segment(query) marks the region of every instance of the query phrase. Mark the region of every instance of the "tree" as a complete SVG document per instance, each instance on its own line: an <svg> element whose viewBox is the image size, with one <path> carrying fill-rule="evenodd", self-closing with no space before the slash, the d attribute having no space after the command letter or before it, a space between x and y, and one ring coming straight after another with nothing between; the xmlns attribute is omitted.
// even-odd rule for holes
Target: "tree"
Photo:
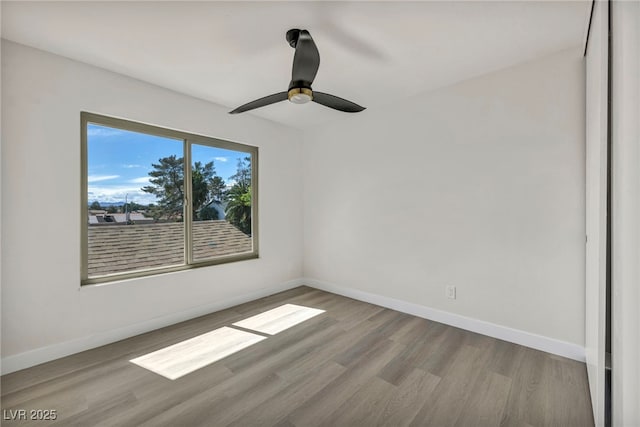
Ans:
<svg viewBox="0 0 640 427"><path fill-rule="evenodd" d="M102 208L99 202L97 201L95 201L91 203L89 207L90 210L102 210Z"/></svg>
<svg viewBox="0 0 640 427"><path fill-rule="evenodd" d="M251 158L252 157L248 156L243 159L239 158L237 160L237 169L236 174L230 177L230 179L241 185L247 186L247 187L251 185Z"/></svg>
<svg viewBox="0 0 640 427"><path fill-rule="evenodd" d="M152 163L153 170L149 172L151 185L143 187L142 191L155 195L158 199L158 205L153 208L151 212L154 219L165 219L177 221L183 221L183 202L184 198L183 187L184 182L183 173L183 158L179 158L175 155L159 159L159 163Z"/></svg>
<svg viewBox="0 0 640 427"><path fill-rule="evenodd" d="M122 205L121 209L122 213L131 212L147 209L147 207L143 205L139 204L135 202L126 202L128 203Z"/></svg>
<svg viewBox="0 0 640 427"><path fill-rule="evenodd" d="M234 184L227 194L227 205L225 211L225 218L244 233L251 236L251 187L240 184Z"/></svg>
<svg viewBox="0 0 640 427"><path fill-rule="evenodd" d="M234 185L229 189L226 195L227 205L225 211L225 215L227 220L247 235L251 235L251 158L247 156L244 160L238 159L236 174L229 178L235 181Z"/></svg>
<svg viewBox="0 0 640 427"><path fill-rule="evenodd" d="M201 162L195 162L192 168L192 188L193 210L193 220L202 219L201 210L211 203L211 186L215 172L213 162L210 162L203 165Z"/></svg>
<svg viewBox="0 0 640 427"><path fill-rule="evenodd" d="M151 165L155 169L149 172L151 185L143 187L142 190L155 195L158 199L157 205L149 206L150 213L155 220L164 219L178 221L183 221L184 180L183 159L174 155L159 159L159 163ZM192 165L192 184L191 192L193 219L197 220L218 219L218 212L209 205L215 200L220 197L225 185L223 180L216 175L213 161L205 164L198 161Z"/></svg>
<svg viewBox="0 0 640 427"><path fill-rule="evenodd" d="M226 184L222 178L218 176L214 176L210 186L211 190L211 195L213 200L220 203L224 200L226 191Z"/></svg>

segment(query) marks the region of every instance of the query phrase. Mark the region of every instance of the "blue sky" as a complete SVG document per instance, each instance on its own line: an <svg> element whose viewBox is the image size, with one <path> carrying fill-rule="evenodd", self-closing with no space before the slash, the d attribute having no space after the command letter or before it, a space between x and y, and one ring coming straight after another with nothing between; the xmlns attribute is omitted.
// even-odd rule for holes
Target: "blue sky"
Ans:
<svg viewBox="0 0 640 427"><path fill-rule="evenodd" d="M155 196L142 191L141 188L148 184L149 173L152 169L152 163L157 163L160 158L172 155L182 157L183 140L172 139L112 128L89 123L87 131L88 147L88 201L113 202L124 202L126 194L129 201L141 204L156 203ZM192 149L192 160L204 163L214 161L215 173L229 183L229 177L235 174L238 158L245 158L246 153L193 144Z"/></svg>

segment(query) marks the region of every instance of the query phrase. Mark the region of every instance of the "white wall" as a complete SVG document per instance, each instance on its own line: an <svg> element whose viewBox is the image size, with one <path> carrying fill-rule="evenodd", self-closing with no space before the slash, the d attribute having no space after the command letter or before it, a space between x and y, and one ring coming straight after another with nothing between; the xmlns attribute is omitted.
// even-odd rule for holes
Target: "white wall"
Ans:
<svg viewBox="0 0 640 427"><path fill-rule="evenodd" d="M640 2L613 1L611 6L612 48L612 221L612 289L613 293L612 322L612 400L613 408L612 419L613 425L628 426L640 426L640 218Z"/></svg>
<svg viewBox="0 0 640 427"><path fill-rule="evenodd" d="M333 285L416 304L571 343L581 348L584 344L584 189L584 64L578 48L415 97L403 104L371 109L326 128L311 130L306 136L304 150L304 269L307 277ZM445 298L445 285L456 285L458 293L456 301Z"/></svg>
<svg viewBox="0 0 640 427"><path fill-rule="evenodd" d="M150 328L197 313L203 313L225 304L271 292L302 276L302 270L301 145L294 131L251 116L229 116L224 108L120 75L10 42L2 41L2 306L2 354L5 372L56 356L69 349L77 351ZM203 268L195 270L80 289L80 114L82 110L110 115L259 146L260 174L260 259Z"/></svg>

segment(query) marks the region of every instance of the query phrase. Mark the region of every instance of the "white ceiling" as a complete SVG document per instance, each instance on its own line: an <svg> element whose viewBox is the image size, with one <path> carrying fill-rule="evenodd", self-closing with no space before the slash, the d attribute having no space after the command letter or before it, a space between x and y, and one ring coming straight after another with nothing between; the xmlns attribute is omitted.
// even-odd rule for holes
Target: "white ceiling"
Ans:
<svg viewBox="0 0 640 427"><path fill-rule="evenodd" d="M409 96L572 47L578 52L583 40L591 0L565 2L547 1L484 2L120 2L2 2L2 37L127 75L222 105L230 109L254 99L288 89L294 50L285 41L285 32L291 28L309 29L319 49L322 61L313 88L347 98L372 110L382 105L397 103ZM295 128L325 123L346 115L313 103L300 105L284 102L248 112Z"/></svg>

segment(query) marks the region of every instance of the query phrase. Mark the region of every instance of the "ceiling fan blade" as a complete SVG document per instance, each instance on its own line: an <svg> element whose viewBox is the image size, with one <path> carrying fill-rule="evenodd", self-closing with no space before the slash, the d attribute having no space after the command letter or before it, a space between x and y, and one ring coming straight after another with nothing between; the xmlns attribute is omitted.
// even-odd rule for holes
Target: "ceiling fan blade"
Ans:
<svg viewBox="0 0 640 427"><path fill-rule="evenodd" d="M236 114L262 107L282 101L287 100L288 96L287 92L282 92L273 94L253 101L243 105L229 112L229 114Z"/></svg>
<svg viewBox="0 0 640 427"><path fill-rule="evenodd" d="M313 97L312 101L328 107L334 109L345 112L354 113L362 111L366 108L345 99L333 95L315 91L313 91Z"/></svg>
<svg viewBox="0 0 640 427"><path fill-rule="evenodd" d="M318 50L309 32L305 30L301 30L297 40L293 62L292 77L292 82L305 82L310 86L316 76L320 63L320 58Z"/></svg>

